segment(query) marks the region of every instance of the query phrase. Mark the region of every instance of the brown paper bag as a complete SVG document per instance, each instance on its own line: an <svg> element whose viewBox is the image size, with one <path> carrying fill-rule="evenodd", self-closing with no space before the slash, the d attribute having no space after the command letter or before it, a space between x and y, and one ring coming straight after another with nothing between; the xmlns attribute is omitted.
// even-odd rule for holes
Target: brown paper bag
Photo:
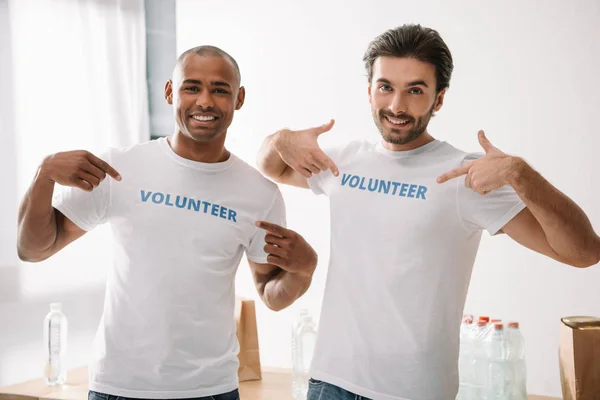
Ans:
<svg viewBox="0 0 600 400"><path fill-rule="evenodd" d="M559 355L559 365L563 399L568 400L600 400L600 318L588 317L567 317L561 319L562 323L560 334Z"/></svg>
<svg viewBox="0 0 600 400"><path fill-rule="evenodd" d="M238 356L239 362L238 376L240 382L254 380L259 380L262 378L259 349L255 304L253 300L236 297L235 313L236 325L236 331L240 347Z"/></svg>

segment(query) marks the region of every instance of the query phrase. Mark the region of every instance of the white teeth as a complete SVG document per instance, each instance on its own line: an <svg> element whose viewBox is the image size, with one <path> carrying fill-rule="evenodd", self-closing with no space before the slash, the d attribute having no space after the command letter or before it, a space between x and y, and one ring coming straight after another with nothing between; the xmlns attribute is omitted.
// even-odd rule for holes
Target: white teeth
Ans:
<svg viewBox="0 0 600 400"><path fill-rule="evenodd" d="M192 118L199 121L210 121L215 120L215 117L213 116L201 116L193 115Z"/></svg>
<svg viewBox="0 0 600 400"><path fill-rule="evenodd" d="M399 119L397 119L389 117L386 116L387 119L393 124L397 125L401 125L405 124L409 122L409 120Z"/></svg>

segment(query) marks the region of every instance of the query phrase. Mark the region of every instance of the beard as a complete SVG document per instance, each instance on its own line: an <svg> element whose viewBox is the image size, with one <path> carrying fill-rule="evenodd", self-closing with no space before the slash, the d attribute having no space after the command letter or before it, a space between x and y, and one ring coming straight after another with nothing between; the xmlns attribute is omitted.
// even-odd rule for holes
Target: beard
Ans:
<svg viewBox="0 0 600 400"><path fill-rule="evenodd" d="M435 103L426 114L416 118L410 115L406 114L395 115L387 110L382 110L378 112L374 109L372 113L374 121L383 139L390 144L403 145L411 142L420 137L426 129L430 120L433 115ZM386 116L389 117L408 120L408 124L413 124L407 133L406 130L390 128L388 126L384 126L384 120Z"/></svg>

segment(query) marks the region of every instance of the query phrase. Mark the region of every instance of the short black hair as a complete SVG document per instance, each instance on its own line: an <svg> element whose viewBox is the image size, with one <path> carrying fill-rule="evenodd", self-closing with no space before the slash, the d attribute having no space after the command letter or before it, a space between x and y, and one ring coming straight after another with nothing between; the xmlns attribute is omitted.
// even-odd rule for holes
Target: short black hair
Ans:
<svg viewBox="0 0 600 400"><path fill-rule="evenodd" d="M373 64L377 58L382 56L405 57L413 58L423 62L429 63L434 65L436 70L436 89L438 92L449 87L451 75L454 67L451 52L437 31L417 24L407 24L388 30L374 39L369 45L363 57L368 76L369 83L371 82L373 73Z"/></svg>
<svg viewBox="0 0 600 400"><path fill-rule="evenodd" d="M195 54L201 56L215 56L222 57L227 59L233 64L238 81L241 85L241 73L237 61L229 54L223 50L215 46L207 45L202 45L191 48L183 52L177 59L177 65L181 65L181 64L186 57L191 54Z"/></svg>

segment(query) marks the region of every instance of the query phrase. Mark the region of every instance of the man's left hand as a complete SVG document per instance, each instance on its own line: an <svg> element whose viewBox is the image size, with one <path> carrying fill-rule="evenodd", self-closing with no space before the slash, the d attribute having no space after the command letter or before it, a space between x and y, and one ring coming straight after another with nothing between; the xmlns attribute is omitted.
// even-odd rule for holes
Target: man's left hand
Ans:
<svg viewBox="0 0 600 400"><path fill-rule="evenodd" d="M491 144L485 135L484 131L480 130L478 133L479 142L485 152L485 156L454 169L436 178L438 183L443 183L449 180L465 175L465 185L474 191L484 195L505 185L509 184L518 161L515 157L509 156Z"/></svg>
<svg viewBox="0 0 600 400"><path fill-rule="evenodd" d="M286 271L292 273L311 277L316 267L318 258L314 250L301 235L293 231L272 223L264 221L257 221L256 226L267 231L265 238L266 243L264 247L265 252L269 254L266 261L270 264L277 266Z"/></svg>

